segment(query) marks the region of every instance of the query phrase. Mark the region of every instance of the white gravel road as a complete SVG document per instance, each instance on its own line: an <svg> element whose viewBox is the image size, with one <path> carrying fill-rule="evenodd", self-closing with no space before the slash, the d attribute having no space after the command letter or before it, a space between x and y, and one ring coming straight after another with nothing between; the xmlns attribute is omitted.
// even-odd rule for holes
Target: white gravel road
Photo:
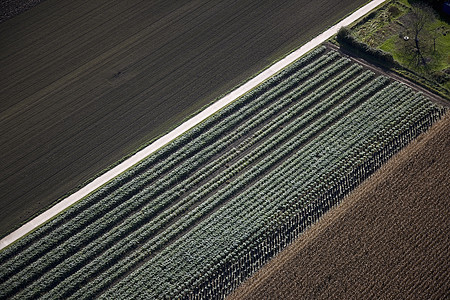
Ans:
<svg viewBox="0 0 450 300"><path fill-rule="evenodd" d="M213 114L231 102L238 98L294 61L336 34L340 27L348 25L352 23L386 1L387 0L374 0L359 9L335 25L325 31L298 49L274 64L241 86L231 92L204 110L159 139L99 177L84 187L41 214L0 240L0 250L7 246L58 214L62 211L123 172L139 162L154 152Z"/></svg>

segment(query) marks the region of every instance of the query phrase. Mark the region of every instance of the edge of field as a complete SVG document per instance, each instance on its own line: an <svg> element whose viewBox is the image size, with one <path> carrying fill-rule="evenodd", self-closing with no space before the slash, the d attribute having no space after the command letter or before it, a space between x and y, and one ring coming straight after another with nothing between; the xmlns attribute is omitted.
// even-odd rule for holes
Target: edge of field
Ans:
<svg viewBox="0 0 450 300"><path fill-rule="evenodd" d="M44 223L52 219L75 203L94 192L112 180L117 176L125 172L156 151L177 138L195 126L199 124L244 94L254 89L267 79L279 72L284 68L313 49L334 36L339 28L351 24L376 9L388 0L374 0L368 2L339 20L333 25L303 45L287 53L277 55L273 62L259 72L249 77L239 85L227 92L221 95L195 112L182 119L179 124L174 124L168 131L143 144L135 150L131 152L115 163L107 167L88 180L68 192L61 197L54 201L44 209L37 212L29 219L21 223L14 229L0 236L0 251L20 238L28 234ZM208 110L214 110L206 116L200 121L181 132L172 138L165 141L152 151L142 154L147 149L159 141L178 130L197 116ZM225 98L246 87L253 80L258 81L239 94L235 96L225 104L216 109L213 107ZM102 177L117 168L121 170L105 181ZM139 155L141 158L126 166L121 165ZM67 201L71 197L83 191L83 196L77 196L76 200ZM41 221L37 219L46 214L45 220ZM97 181L102 181L101 184L96 183L94 188L89 188ZM258 77L264 77L259 80ZM71 204L65 204L66 201Z"/></svg>

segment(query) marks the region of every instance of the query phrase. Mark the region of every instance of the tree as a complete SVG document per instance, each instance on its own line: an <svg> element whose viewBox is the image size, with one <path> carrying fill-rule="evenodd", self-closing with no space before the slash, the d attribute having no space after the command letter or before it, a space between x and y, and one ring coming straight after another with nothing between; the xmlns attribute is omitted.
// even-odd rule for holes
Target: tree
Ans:
<svg viewBox="0 0 450 300"><path fill-rule="evenodd" d="M435 18L434 12L428 5L419 3L413 3L409 20L406 25L408 29L412 34L411 38L411 43L407 43L405 48L407 53L408 53L417 67L421 65L426 68L427 66L427 56L432 55L431 38L430 40L431 35L428 29L429 25L434 22Z"/></svg>
<svg viewBox="0 0 450 300"><path fill-rule="evenodd" d="M436 39L443 34L443 30L442 32L443 27L439 27L439 26L431 30L431 37L433 41L433 53L437 52L436 51Z"/></svg>

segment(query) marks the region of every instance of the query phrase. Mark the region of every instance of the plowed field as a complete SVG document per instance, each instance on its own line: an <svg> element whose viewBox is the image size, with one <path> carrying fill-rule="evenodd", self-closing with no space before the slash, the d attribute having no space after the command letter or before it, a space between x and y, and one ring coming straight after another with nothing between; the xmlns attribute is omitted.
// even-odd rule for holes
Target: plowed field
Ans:
<svg viewBox="0 0 450 300"><path fill-rule="evenodd" d="M21 14L37 5L45 0L4 0L0 2L0 23L4 22L20 14Z"/></svg>
<svg viewBox="0 0 450 300"><path fill-rule="evenodd" d="M84 1L65 1L47 0L27 12L0 24L0 166L0 237L68 192L143 144L162 134L217 97L225 93L280 57L313 37L366 1L324 1L185 1Z"/></svg>
<svg viewBox="0 0 450 300"><path fill-rule="evenodd" d="M447 219L450 213L450 117L449 115L424 134L387 163L376 173L359 187L336 208L332 210L308 230L296 241L253 276L231 295L229 299L430 299L448 299L450 288L450 224Z"/></svg>

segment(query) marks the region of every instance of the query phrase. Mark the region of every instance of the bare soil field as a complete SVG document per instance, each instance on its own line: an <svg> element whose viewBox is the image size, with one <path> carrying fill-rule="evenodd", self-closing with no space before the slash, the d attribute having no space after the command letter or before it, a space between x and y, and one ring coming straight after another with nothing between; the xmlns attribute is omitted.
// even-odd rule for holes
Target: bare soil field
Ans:
<svg viewBox="0 0 450 300"><path fill-rule="evenodd" d="M0 24L0 141L0 237L5 234L93 176L145 143L161 135L204 106L242 82L284 54L304 43L365 2L361 1L207 1L67 1L46 0L32 9Z"/></svg>
<svg viewBox="0 0 450 300"><path fill-rule="evenodd" d="M46 0L2 0L0 3L0 23L4 22L18 15L23 13L28 10Z"/></svg>
<svg viewBox="0 0 450 300"><path fill-rule="evenodd" d="M450 292L450 225L448 218L450 211L450 116L448 115L426 133L415 140L346 198L338 207L331 210L316 224L309 229L295 242L271 261L233 293L228 299L439 299L449 299Z"/></svg>

